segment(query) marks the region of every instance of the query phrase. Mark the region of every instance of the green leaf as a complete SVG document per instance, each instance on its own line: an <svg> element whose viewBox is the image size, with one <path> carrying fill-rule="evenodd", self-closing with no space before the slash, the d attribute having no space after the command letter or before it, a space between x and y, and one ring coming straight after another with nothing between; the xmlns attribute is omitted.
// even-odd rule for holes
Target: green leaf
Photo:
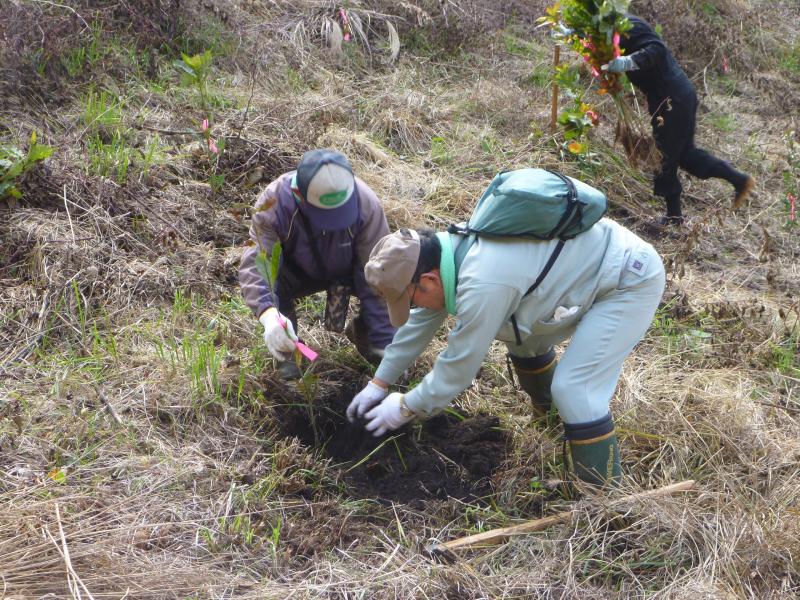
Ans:
<svg viewBox="0 0 800 600"><path fill-rule="evenodd" d="M10 167L4 176L4 180L10 180L15 178L19 176L22 172L25 167L25 161L19 161L15 163Z"/></svg>
<svg viewBox="0 0 800 600"><path fill-rule="evenodd" d="M184 53L182 53L182 60L197 76L208 67L212 59L212 55L210 50L206 50L205 52L190 57Z"/></svg>
<svg viewBox="0 0 800 600"><path fill-rule="evenodd" d="M272 289L272 285L266 255L266 251L260 250L256 255L255 259L255 263L256 269L259 274L262 278L267 284L271 291Z"/></svg>
<svg viewBox="0 0 800 600"><path fill-rule="evenodd" d="M0 184L0 199L9 196L18 197L15 192L19 193L12 182L4 182Z"/></svg>
<svg viewBox="0 0 800 600"><path fill-rule="evenodd" d="M177 69L182 72L183 75L187 75L193 78L195 77L195 73L194 73L193 69L183 62L178 60L173 61L173 66Z"/></svg>
<svg viewBox="0 0 800 600"><path fill-rule="evenodd" d="M280 241L276 241L272 249L272 253L269 267L270 269L271 282L275 282L277 279L282 251Z"/></svg>
<svg viewBox="0 0 800 600"><path fill-rule="evenodd" d="M27 160L31 162L39 161L43 160L47 158L53 154L53 149L51 146L38 144L34 144L29 148L28 153Z"/></svg>

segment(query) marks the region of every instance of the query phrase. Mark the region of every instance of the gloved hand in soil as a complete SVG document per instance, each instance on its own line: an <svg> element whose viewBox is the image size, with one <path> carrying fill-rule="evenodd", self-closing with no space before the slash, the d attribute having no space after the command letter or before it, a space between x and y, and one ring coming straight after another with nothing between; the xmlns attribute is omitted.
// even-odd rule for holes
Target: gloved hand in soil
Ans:
<svg viewBox="0 0 800 600"><path fill-rule="evenodd" d="M607 64L602 66L601 69L610 73L619 73L629 71L638 70L638 67L632 57L633 56L620 56L613 59Z"/></svg>
<svg viewBox="0 0 800 600"><path fill-rule="evenodd" d="M382 401L388 395L388 389L382 387L370 381L364 389L356 395L348 406L346 411L347 419L352 423L356 421L356 418L362 418L366 412Z"/></svg>
<svg viewBox="0 0 800 600"><path fill-rule="evenodd" d="M397 429L412 420L415 415L409 411L404 402L403 394L399 393L392 393L385 398L381 403L370 410L365 416L368 421L366 428L367 431L371 431L375 437L379 437L388 431Z"/></svg>
<svg viewBox="0 0 800 600"><path fill-rule="evenodd" d="M270 307L258 318L264 327L264 340L267 347L271 354L277 359L281 361L286 361L290 359L292 354L295 349L295 342L299 339L294 331L291 321L279 312L276 307Z"/></svg>

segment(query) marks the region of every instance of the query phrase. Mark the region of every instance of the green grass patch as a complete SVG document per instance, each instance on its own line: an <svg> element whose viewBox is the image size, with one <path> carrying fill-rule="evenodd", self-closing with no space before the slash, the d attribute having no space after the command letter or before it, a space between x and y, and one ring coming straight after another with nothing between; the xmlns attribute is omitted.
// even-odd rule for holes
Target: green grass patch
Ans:
<svg viewBox="0 0 800 600"><path fill-rule="evenodd" d="M781 55L779 63L782 69L796 75L800 75L800 39L791 46L787 46L781 51Z"/></svg>
<svg viewBox="0 0 800 600"><path fill-rule="evenodd" d="M735 117L729 114L715 114L711 116L711 123L715 128L724 133L731 133L737 129L737 125Z"/></svg>

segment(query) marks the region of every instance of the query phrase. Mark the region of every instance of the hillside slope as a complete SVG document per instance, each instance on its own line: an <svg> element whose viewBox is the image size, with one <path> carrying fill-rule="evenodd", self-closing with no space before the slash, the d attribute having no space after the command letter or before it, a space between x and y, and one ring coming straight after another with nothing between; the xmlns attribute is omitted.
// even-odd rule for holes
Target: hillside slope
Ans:
<svg viewBox="0 0 800 600"><path fill-rule="evenodd" d="M326 0L76 1L67 4L9 0L0 13L0 147L27 150L33 132L54 154L15 180L23 197L0 201L0 577L3 597L184 598L794 598L800 595L800 240L787 197L800 187L800 139L795 98L800 81L800 9L795 0L660 0L633 3L633 9L658 25L700 94L698 142L756 176L757 188L748 206L732 214L727 186L684 178L690 227L669 231L651 225L662 209L645 170L631 168L614 142L614 113L608 100L596 99L603 120L591 136L595 162L565 158L549 128L553 41L535 24L548 2L447 0L347 1L352 41L343 41L339 5ZM612 405L621 436L625 494L694 478L696 492L611 507L607 499L568 500L560 489L561 426L531 419L528 400L507 376L504 348L495 344L475 381L450 412L379 445L345 425L341 412L372 371L343 336L324 331L320 322L324 300L317 295L301 305L301 336L323 355L305 389L277 380L257 322L242 303L237 284L238 260L248 235L250 207L261 188L317 145L340 149L384 203L390 225L443 227L466 216L496 171L530 165L556 167L609 192L611 215L654 244L668 265L668 287L650 332L627 361ZM550 514L574 505L577 521L446 561L427 555L429 544ZM407 377L411 384L424 375L446 339L440 335ZM183 59L207 52L210 62L188 82ZM224 149L209 152L208 137Z"/></svg>

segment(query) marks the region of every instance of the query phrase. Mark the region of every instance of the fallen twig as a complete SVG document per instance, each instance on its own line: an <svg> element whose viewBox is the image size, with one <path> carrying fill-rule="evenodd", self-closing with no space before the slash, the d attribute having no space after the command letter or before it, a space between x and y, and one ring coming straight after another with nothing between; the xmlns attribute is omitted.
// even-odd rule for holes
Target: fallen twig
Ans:
<svg viewBox="0 0 800 600"><path fill-rule="evenodd" d="M576 508L546 517L528 521L512 526L488 531L472 535L435 545L430 548L431 553L447 555L456 549L462 549L492 546L504 543L514 536L522 535L546 529L557 524L570 522L580 513ZM696 481L689 480L656 489L625 496L611 501L615 503L671 494L677 492L694 489Z"/></svg>

